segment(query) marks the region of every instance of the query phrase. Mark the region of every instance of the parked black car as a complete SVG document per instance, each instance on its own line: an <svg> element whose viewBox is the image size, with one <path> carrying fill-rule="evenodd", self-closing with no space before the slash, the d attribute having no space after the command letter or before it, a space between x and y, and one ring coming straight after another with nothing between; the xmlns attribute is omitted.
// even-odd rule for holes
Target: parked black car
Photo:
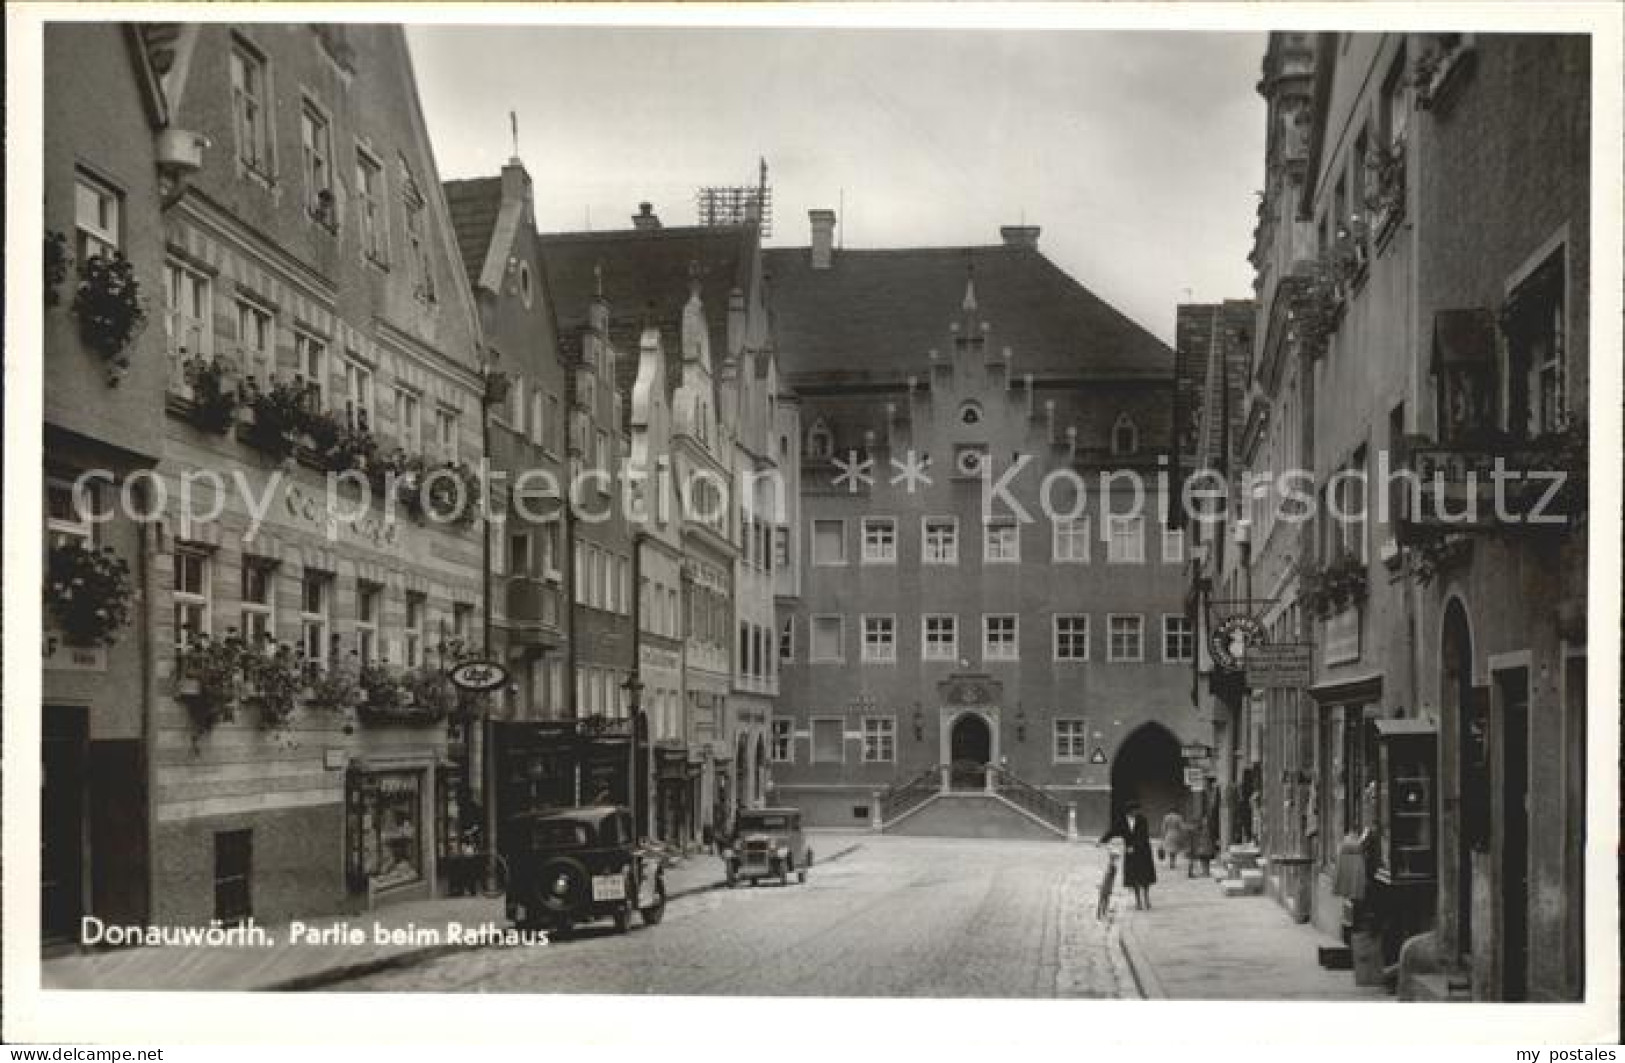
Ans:
<svg viewBox="0 0 1625 1063"><path fill-rule="evenodd" d="M627 932L635 909L646 925L655 925L663 918L666 896L663 872L667 858L660 847L638 844L631 811L618 805L526 812L509 821L506 858L508 868L506 915L516 926L564 932L576 924L605 917L612 919L618 931Z"/></svg>

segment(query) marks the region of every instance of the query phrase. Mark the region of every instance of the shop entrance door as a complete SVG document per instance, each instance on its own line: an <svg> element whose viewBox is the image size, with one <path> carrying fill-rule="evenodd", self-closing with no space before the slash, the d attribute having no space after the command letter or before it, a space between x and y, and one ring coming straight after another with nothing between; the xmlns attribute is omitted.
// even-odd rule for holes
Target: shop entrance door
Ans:
<svg viewBox="0 0 1625 1063"><path fill-rule="evenodd" d="M1497 674L1502 702L1502 801L1503 829L1500 867L1502 907L1502 999L1509 1002L1527 1000L1529 867L1528 834L1528 685L1526 669L1519 669Z"/></svg>
<svg viewBox="0 0 1625 1063"><path fill-rule="evenodd" d="M84 810L87 713L83 707L45 706L42 718L42 751L40 856L42 941L47 944L76 941L83 908L84 886Z"/></svg>

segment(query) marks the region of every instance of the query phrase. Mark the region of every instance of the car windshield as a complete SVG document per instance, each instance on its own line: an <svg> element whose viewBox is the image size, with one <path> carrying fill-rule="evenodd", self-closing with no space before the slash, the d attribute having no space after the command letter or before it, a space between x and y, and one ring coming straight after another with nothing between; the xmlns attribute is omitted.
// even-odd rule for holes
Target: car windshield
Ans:
<svg viewBox="0 0 1625 1063"><path fill-rule="evenodd" d="M534 824L532 839L534 845L541 848L571 848L587 846L590 839L589 826L583 823L566 820L543 820Z"/></svg>
<svg viewBox="0 0 1625 1063"><path fill-rule="evenodd" d="M756 816L742 817L740 821L741 830L752 831L781 831L789 829L789 817L782 815L770 815L766 816Z"/></svg>

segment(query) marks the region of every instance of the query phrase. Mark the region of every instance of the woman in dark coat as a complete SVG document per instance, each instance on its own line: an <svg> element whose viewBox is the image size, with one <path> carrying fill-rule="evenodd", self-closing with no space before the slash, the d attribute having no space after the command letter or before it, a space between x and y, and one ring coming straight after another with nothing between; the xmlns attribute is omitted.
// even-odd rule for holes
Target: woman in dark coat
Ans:
<svg viewBox="0 0 1625 1063"><path fill-rule="evenodd" d="M1156 880L1155 862L1150 839L1148 822L1136 803L1129 803L1101 840L1103 844L1115 838L1121 838L1126 846L1123 868L1123 883L1134 890L1136 908L1150 909L1149 888Z"/></svg>

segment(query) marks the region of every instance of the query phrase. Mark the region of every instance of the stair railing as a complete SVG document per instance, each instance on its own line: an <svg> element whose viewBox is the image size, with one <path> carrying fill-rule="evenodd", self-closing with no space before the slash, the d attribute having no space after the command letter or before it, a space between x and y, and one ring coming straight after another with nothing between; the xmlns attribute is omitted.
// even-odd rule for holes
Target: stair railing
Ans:
<svg viewBox="0 0 1625 1063"><path fill-rule="evenodd" d="M993 790L1000 796L1052 826L1059 832L1065 833L1068 829L1070 806L1042 789L1021 779L1004 768L990 768L993 784Z"/></svg>
<svg viewBox="0 0 1625 1063"><path fill-rule="evenodd" d="M882 821L888 823L914 809L941 791L942 783L942 770L940 765L934 765L910 780L894 785L881 794L880 805Z"/></svg>

